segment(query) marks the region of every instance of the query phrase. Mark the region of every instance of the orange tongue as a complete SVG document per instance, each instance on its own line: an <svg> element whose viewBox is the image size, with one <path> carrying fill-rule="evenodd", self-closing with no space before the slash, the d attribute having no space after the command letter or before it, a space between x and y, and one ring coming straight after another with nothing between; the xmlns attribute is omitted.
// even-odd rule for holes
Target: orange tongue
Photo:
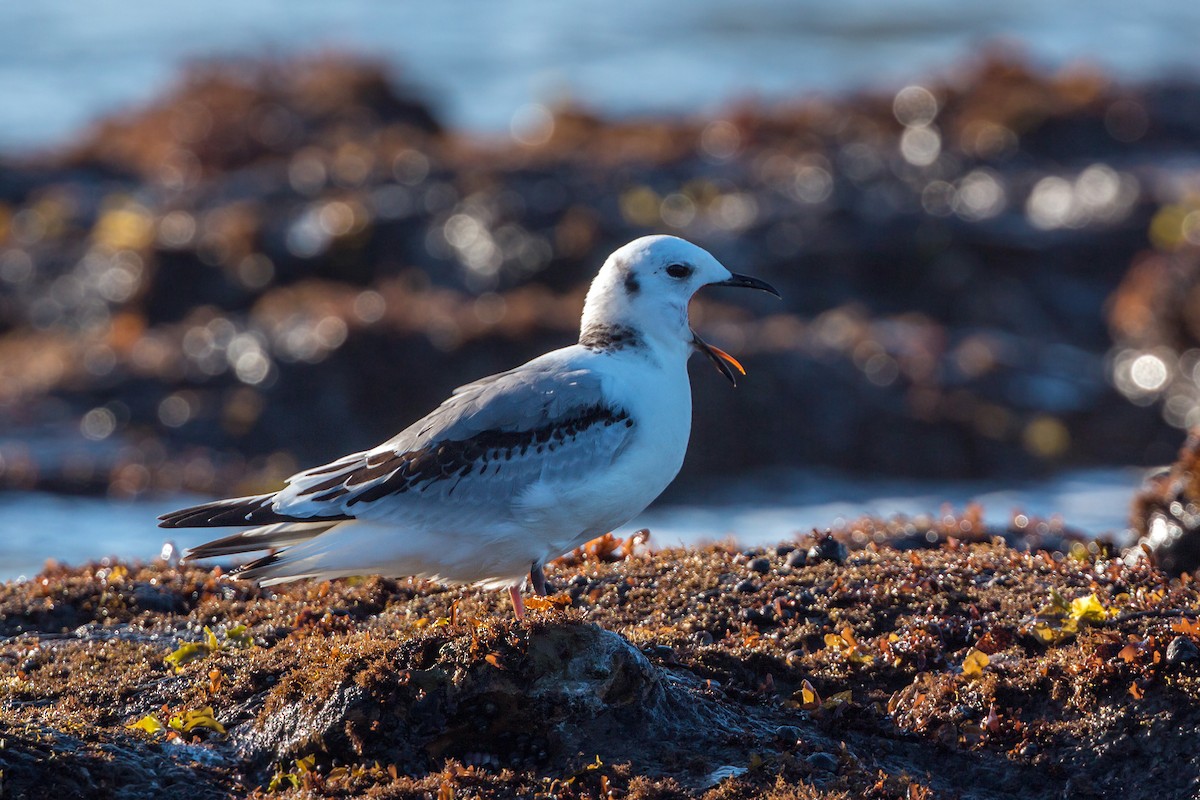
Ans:
<svg viewBox="0 0 1200 800"><path fill-rule="evenodd" d="M747 374L745 369L736 358L719 348L711 344L706 343L709 349L721 358L730 364L744 376Z"/></svg>

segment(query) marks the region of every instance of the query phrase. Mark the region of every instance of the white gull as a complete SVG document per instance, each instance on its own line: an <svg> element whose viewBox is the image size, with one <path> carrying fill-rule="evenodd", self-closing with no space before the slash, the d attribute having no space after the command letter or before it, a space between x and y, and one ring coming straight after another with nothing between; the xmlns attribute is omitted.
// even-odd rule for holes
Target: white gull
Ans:
<svg viewBox="0 0 1200 800"><path fill-rule="evenodd" d="M207 503L161 516L161 527L257 526L192 548L186 556L196 559L270 550L241 569L238 575L269 585L304 578L326 579L354 575L414 576L443 582L509 589L518 618L524 614L519 584L529 575L536 593L545 594L543 564L623 524L647 507L678 474L688 445L692 412L687 360L693 351L701 350L735 384L730 364L742 371L736 359L702 341L689 325L688 304L695 291L707 285L746 287L779 294L766 282L730 272L705 250L674 236L647 236L621 247L606 260L587 293L578 343L538 357L521 366L460 387L434 411L379 446L293 475L278 492Z"/></svg>

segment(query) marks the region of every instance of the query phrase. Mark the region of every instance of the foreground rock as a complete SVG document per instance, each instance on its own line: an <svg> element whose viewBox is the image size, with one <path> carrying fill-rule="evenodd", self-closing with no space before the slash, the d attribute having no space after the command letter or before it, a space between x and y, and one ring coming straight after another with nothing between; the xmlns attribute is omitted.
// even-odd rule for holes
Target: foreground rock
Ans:
<svg viewBox="0 0 1200 800"><path fill-rule="evenodd" d="M558 593L516 624L499 595L374 578L260 591L209 571L162 564L53 568L32 581L0 590L0 789L5 797L212 797L281 791L297 796L480 797L779 797L827 798L1177 797L1196 793L1200 762L1193 744L1200 729L1200 592L1149 567L1108 558L1103 547L1078 546L1068 555L1014 550L994 540L970 517L940 519L928 538L910 522L858 521L843 539L852 547L842 558L791 558L795 545L743 553L720 549L629 553L604 541L553 566L549 576ZM904 550L886 545L887 538L908 535Z"/></svg>

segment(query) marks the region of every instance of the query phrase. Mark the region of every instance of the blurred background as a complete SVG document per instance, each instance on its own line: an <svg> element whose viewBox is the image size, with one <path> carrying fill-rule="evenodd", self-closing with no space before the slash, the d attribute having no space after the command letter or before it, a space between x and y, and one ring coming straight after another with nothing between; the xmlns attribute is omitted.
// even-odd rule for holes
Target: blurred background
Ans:
<svg viewBox="0 0 1200 800"><path fill-rule="evenodd" d="M613 4L312 2L92 3L53 1L0 7L0 579L34 574L46 558L154 557L164 542L155 515L211 496L269 490L297 469L382 441L431 408L455 386L574 340L585 286L609 250L640 234L667 231L697 241L734 269L771 280L786 301L703 292L692 315L704 337L739 356L750 372L736 392L703 363L693 368L696 425L684 473L660 503L632 525L649 525L659 545L699 537L769 541L866 513L924 514L977 498L997 526L1054 514L1090 534L1121 531L1143 469L1169 461L1200 414L1200 67L1194 52L1200 5L1177 2L1015 2L987 7L942 0Z"/></svg>

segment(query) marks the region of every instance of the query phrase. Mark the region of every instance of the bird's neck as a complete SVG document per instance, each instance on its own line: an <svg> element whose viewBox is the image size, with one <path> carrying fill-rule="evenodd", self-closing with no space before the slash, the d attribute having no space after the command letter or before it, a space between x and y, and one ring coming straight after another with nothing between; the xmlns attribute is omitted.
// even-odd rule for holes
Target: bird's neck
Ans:
<svg viewBox="0 0 1200 800"><path fill-rule="evenodd" d="M677 307L665 299L661 302L652 303L634 293L629 292L616 275L603 272L592 285L586 298L581 321L579 344L593 350L611 351L641 348L663 355L686 357L690 352L691 333L688 323L686 306Z"/></svg>
<svg viewBox="0 0 1200 800"><path fill-rule="evenodd" d="M690 343L667 331L648 326L638 326L629 320L622 321L590 318L584 317L578 344L592 351L611 354L628 353L642 356L663 364L680 360L686 361L691 352Z"/></svg>

